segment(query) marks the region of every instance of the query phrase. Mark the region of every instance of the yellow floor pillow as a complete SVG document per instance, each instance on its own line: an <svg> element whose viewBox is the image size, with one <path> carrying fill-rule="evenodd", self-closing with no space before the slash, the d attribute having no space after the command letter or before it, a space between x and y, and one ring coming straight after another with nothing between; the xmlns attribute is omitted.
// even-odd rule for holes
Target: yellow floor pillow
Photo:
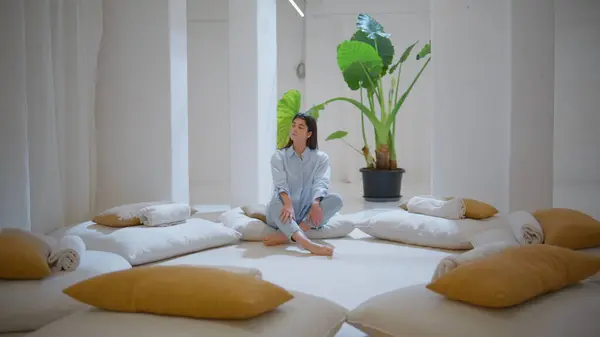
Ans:
<svg viewBox="0 0 600 337"><path fill-rule="evenodd" d="M9 228L1 230L0 235L0 279L21 280L37 280L45 278L51 274L51 270L48 264L48 258L51 248L45 241L27 231Z"/></svg>
<svg viewBox="0 0 600 337"><path fill-rule="evenodd" d="M600 222L592 217L582 212L573 209L563 208L552 208L538 210L532 214L540 224L544 232L544 243L571 249L580 249L591 248L600 246Z"/></svg>
<svg viewBox="0 0 600 337"><path fill-rule="evenodd" d="M465 206L465 218L478 220L485 219L491 217L495 215L499 212L495 207L487 203L478 200L467 198L461 198ZM425 196L422 197L430 197L439 200L449 201L455 197L445 197ZM407 199L400 204L399 207L405 210L409 210L407 206L410 199Z"/></svg>
<svg viewBox="0 0 600 337"><path fill-rule="evenodd" d="M579 282L595 274L600 271L600 258L594 255L556 246L541 244L535 244L509 248L498 253L460 266L445 274L425 287L450 299L490 308L503 308L518 305L541 295L556 291Z"/></svg>
<svg viewBox="0 0 600 337"><path fill-rule="evenodd" d="M120 227L137 226L142 224L142 220L140 218L142 209L146 207L162 204L166 204L168 202L153 201L151 202L142 202L119 205L105 210L99 214L93 217L92 221L100 225L114 227Z"/></svg>
<svg viewBox="0 0 600 337"><path fill-rule="evenodd" d="M475 219L479 220L489 218L495 215L499 212L495 207L487 203L478 200L467 198L463 198L463 202L466 210L465 217L471 219Z"/></svg>
<svg viewBox="0 0 600 337"><path fill-rule="evenodd" d="M158 266L142 267L101 275L75 284L64 290L64 293L86 304L110 311L133 312L206 319L246 319L259 316L274 309L292 299L293 295L281 287L250 275L236 273L217 268L182 265L174 266Z"/></svg>

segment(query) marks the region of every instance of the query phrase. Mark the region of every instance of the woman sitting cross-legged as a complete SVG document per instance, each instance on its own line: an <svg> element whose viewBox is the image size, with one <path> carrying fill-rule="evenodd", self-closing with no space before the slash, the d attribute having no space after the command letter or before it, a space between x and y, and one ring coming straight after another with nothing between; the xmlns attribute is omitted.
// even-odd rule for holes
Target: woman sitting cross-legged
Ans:
<svg viewBox="0 0 600 337"><path fill-rule="evenodd" d="M333 248L313 242L304 233L310 230L319 230L335 214L340 210L343 204L341 197L337 194L328 192L330 180L330 165L328 155L318 149L316 120L310 115L299 113L293 119L290 134L290 140L286 147L275 152L271 159L271 163L274 185L274 194L267 206L266 219L268 225L278 230L264 239L264 244L268 246L280 245L291 241L299 243L303 248L314 254L329 256L333 254Z"/></svg>

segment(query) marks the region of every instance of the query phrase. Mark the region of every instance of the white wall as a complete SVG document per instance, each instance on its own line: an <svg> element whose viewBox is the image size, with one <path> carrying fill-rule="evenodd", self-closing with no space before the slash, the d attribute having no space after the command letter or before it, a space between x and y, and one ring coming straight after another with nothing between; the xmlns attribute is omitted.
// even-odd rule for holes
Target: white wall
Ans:
<svg viewBox="0 0 600 337"><path fill-rule="evenodd" d="M511 50L498 51L496 41L509 41L513 36L506 19L511 7L493 2L476 3L469 9L478 10L484 5L489 17L482 21L470 22L467 13L451 6L438 12L430 12L429 1L404 1L382 0L371 1L359 0L308 0L308 4L297 1L307 15L302 20L286 0L278 0L278 95L294 87L304 93L304 109L337 95L351 95L336 65L336 45L353 34L356 14L366 9L390 31L397 53L416 40L421 41L420 46L431 38L431 27L449 20L457 23L454 31L440 31L449 38L433 41L433 62L416 87L399 116L398 139L399 166L407 169L403 186L404 195L430 193L432 169L451 171L461 179L473 174L497 186L498 191L518 185L519 179L510 179L510 163L503 159L519 149L496 126L508 130L510 124L527 125L500 113L515 107L514 103L498 98L510 96L509 74L518 75L518 68L510 68ZM554 206L575 207L599 216L600 156L598 97L594 90L600 82L600 74L594 62L600 55L600 28L593 14L600 10L598 0L578 0L576 4L566 0L556 0L556 67L554 135ZM228 14L227 1L188 0L190 186L192 203L229 203L230 197L229 167L232 163L229 154L229 133ZM141 57L160 64L165 56L160 53L147 54L143 46L151 40L140 39L142 18L135 25L124 18L110 23L105 32L111 50L120 52L118 65L99 76L115 78L102 104L104 111L113 108L115 97L151 97L162 90L160 83L148 89L146 74L137 75ZM108 192L117 185L144 186L145 175L132 176L132 181L108 179L122 169L116 163L127 163L130 172L141 172L147 167L138 161L128 162L132 152L119 147L148 143L147 139L123 136L122 131L135 124L150 129L160 121L159 115L145 114L142 123L133 115L98 116L100 135L99 186ZM349 141L357 147L361 146L359 115L355 109L338 102L322 114L320 126L320 146L331 155L334 167L334 179L360 186L361 180L358 170L363 164L362 158L341 142L323 142L331 131L342 129L350 132ZM443 82L435 90L445 92L448 101L462 100L462 106L486 113L469 115L470 124L461 126L462 132L432 134L434 124L456 123L456 116L442 114L433 119L434 100L441 112L446 106L443 100L433 99L434 91L433 74L447 78L462 78L468 89ZM447 166L431 163L431 144L436 137L459 138L472 145L457 153L445 153ZM501 139L496 148L480 147L474 141L479 135ZM460 166L485 161L488 169L470 173L459 168L457 158L463 161ZM404 70L403 86L418 72L417 62L410 62ZM496 86L491 95L474 97L469 92L480 86ZM506 210L509 192L487 200ZM303 80L296 77L295 68L303 58L306 62L307 78ZM136 109L148 110L163 103L144 99ZM156 133L150 142L160 147L164 136ZM473 37L477 43L449 37L466 34ZM452 67L435 67L438 62L452 62ZM161 189L155 181L142 189ZM119 200L132 199L136 193L130 192ZM523 127L514 137L524 136L528 131ZM136 41L138 47L131 48L126 41ZM302 44L305 28L306 58ZM123 74L128 74L129 82L122 83ZM451 188L453 179L441 183ZM152 169L162 171L160 162ZM519 165L512 167L512 172L519 172ZM105 199L99 205L115 203ZM498 13L492 6L501 6ZM120 29L129 33L116 33Z"/></svg>
<svg viewBox="0 0 600 337"><path fill-rule="evenodd" d="M531 211L552 206L552 159L554 68L554 21L553 4L545 0L514 0L509 2L492 0L432 0L432 26L435 86L435 103L433 129L432 193L436 195L455 195L483 200L494 205L502 212L521 210Z"/></svg>
<svg viewBox="0 0 600 337"><path fill-rule="evenodd" d="M230 182L229 169L230 165L243 165L243 163L232 162L230 158L229 73L229 43L228 1L200 0L188 0L189 100L189 122L190 198L192 203L209 204L228 204L230 200ZM303 30L303 21L287 0L277 0L278 98L288 89L297 89L304 93L304 81L296 77L296 66L303 58L302 34ZM300 8L304 7L304 1L296 1Z"/></svg>
<svg viewBox="0 0 600 337"><path fill-rule="evenodd" d="M269 202L272 195L273 185L270 164L270 160L276 147L277 129L277 58L278 54L277 37L277 0L229 0L229 89L230 147L229 152L231 164L230 171L230 207Z"/></svg>
<svg viewBox="0 0 600 337"><path fill-rule="evenodd" d="M305 27L306 19L300 16L287 0L277 0L277 26L278 74L278 96L279 98L287 91L291 89L298 89L303 95L304 100L305 86L305 79L299 78L296 74L296 69L300 62L305 61ZM305 14L306 11L306 2L303 0L295 0L296 3Z"/></svg>
<svg viewBox="0 0 600 337"><path fill-rule="evenodd" d="M96 95L97 165L97 192L96 207L98 211L120 204L153 200L173 200L183 202L188 202L188 173L187 152L179 151L187 145L187 86L181 84L187 83L187 56L185 36L185 0L153 0L137 1L103 0L104 29L98 63L98 75Z"/></svg>
<svg viewBox="0 0 600 337"><path fill-rule="evenodd" d="M435 84L435 116L433 120L433 143L432 182L434 186L433 193L443 195L459 195L485 200L505 210L508 206L506 202L509 182L508 171L510 107L510 50L508 46L510 39L510 4L505 1L439 1L432 1L432 44Z"/></svg>
<svg viewBox="0 0 600 337"><path fill-rule="evenodd" d="M511 103L510 126L510 158L508 196L509 202L508 209L512 211L521 210L532 211L553 206L553 159L554 97L554 70L555 66L554 51L555 40L554 29L554 4L546 0L513 0L511 4L511 89L510 97Z"/></svg>
<svg viewBox="0 0 600 337"><path fill-rule="evenodd" d="M229 117L229 86L228 1L198 0L188 0L188 46L189 122L190 198L192 203L228 203L230 193L229 172L230 163L229 150L230 146Z"/></svg>
<svg viewBox="0 0 600 337"><path fill-rule="evenodd" d="M305 108L337 96L359 98L359 93L350 91L343 79L336 62L336 48L344 39L349 39L356 30L355 24L358 13L364 12L372 16L382 24L387 32L392 34L391 38L398 56L411 44L418 40L419 42L410 59L403 67L401 81L401 92L406 89L424 63L413 60L417 52L430 38L429 1L414 0L408 1L386 0L308 0L306 17L307 23L307 63ZM398 115L396 140L397 144L398 166L407 170L403 180L402 194L406 195L430 193L430 161L432 101L432 70L430 65L422 76ZM362 181L359 169L365 165L363 157L341 141L324 142L327 135L336 130L345 130L349 132L347 139L351 144L360 149L362 145L361 124L360 114L354 107L345 103L337 102L332 104L321 114L319 126L319 146L330 155L334 170L332 175L334 180L348 182L357 187L350 189L362 193ZM373 149L372 127L366 122L369 145Z"/></svg>
<svg viewBox="0 0 600 337"><path fill-rule="evenodd" d="M159 130L159 125L169 123L158 111L167 108L169 103L159 93L169 89L167 83L155 80L169 77L168 68L146 69L151 64L166 64L169 56L157 49L157 43L148 37L153 36L164 42L166 31L159 25L151 25L154 4L145 5L146 10L133 14L133 5L108 1L107 24L100 63L101 68L98 111L99 149L99 208L152 195L159 195L168 183L144 173L146 162L138 161L124 168L114 163L125 163L133 152L149 158L151 148L164 153L170 137L155 131L150 139L123 133L135 124L146 130ZM195 203L230 203L230 165L240 165L230 159L229 72L229 44L228 1L188 0L187 19L188 44L189 160L190 202ZM335 96L352 94L347 88L336 65L335 47L354 33L356 14L365 9L365 0L341 1L296 1L307 15L302 19L287 0L277 0L278 97L291 88L303 92L305 108ZM429 193L431 101L431 67L425 72L398 117L397 148L399 165L407 170L402 191L406 194ZM334 179L361 186L359 168L364 165L362 157L340 142L323 142L328 133L341 128L350 132L349 140L357 147L361 146L360 119L357 111L342 104L334 104L324 113L320 125L321 147L331 155L335 170ZM400 2L379 0L369 2L368 9L393 35L392 39L399 55L412 41L420 40L419 48L430 39L428 2L415 0ZM419 69L420 62L409 62L403 69L402 88L406 88ZM158 161L153 168L157 175L168 175L171 167L164 161ZM307 79L298 79L295 68L301 60L306 60ZM373 130L368 128L369 141ZM311 84L308 90L305 84L308 80Z"/></svg>
<svg viewBox="0 0 600 337"><path fill-rule="evenodd" d="M559 207L570 207L578 209L600 218L600 75L598 64L600 57L600 0L555 0L556 39L555 50L556 59L554 151L554 206Z"/></svg>
<svg viewBox="0 0 600 337"><path fill-rule="evenodd" d="M518 150L513 143L501 142L497 148L478 148L474 140L479 135L504 139L509 135L498 131L497 125L519 124L521 137L528 132L523 126L538 127L534 118L521 123L514 119L509 121L500 112L510 109L508 102L498 99L517 87L506 86L508 74L519 75L518 68L509 69L506 60L510 59L508 51L499 51L495 41L504 41L515 36L504 19L510 9L501 3L464 1L473 11L485 5L489 18L471 23L465 12L451 6L441 12L429 11L429 1L359 0L319 0L297 1L307 15L302 20L286 0L278 0L278 95L294 87L305 93L304 108L334 96L350 94L336 66L336 45L353 33L356 13L366 10L384 24L399 52L413 40L428 41L431 37L431 27L449 22L457 23L452 31L441 31L447 38L434 41L432 66L424 74L400 115L398 134L399 165L407 169L403 187L404 194L430 193L430 170L453 170L459 179L476 173L498 187L518 185L518 179L511 182L505 174L512 171L495 154ZM146 2L141 11L138 2L104 0L105 21L97 91L98 177L97 210L116 204L163 196L173 187L173 161L155 153L169 154L173 133L165 133L164 125L171 125L173 102L165 93L170 91L170 81L176 81L170 73L168 10L164 1ZM600 2L593 0L555 0L555 96L553 169L554 173L553 203L557 207L573 207L600 218L600 120L599 105L600 71L595 63L600 57L600 25L596 13L600 13ZM229 134L228 14L227 1L188 0L189 147L191 203L228 203L230 194L229 168L232 164L229 154ZM323 142L324 137L332 131L342 129L350 131L350 142L360 147L360 119L356 110L340 103L333 105L321 116L321 147L332 155L336 180L361 185L358 169L363 165L362 158L341 142ZM469 115L471 125L480 125L476 129L463 124L461 132L433 134L432 125L457 122L453 116L443 114L433 119L433 73L437 71L438 76L463 79L468 86L439 85L435 91L443 91L447 101L459 100L474 111L485 111L486 116L479 114ZM430 148L435 137L461 139L471 146L458 153L446 153L448 166L432 164ZM25 155L14 152L7 156L16 159L2 167L3 185L10 194L15 186L7 172L16 175ZM489 169L468 173L455 166L459 160L474 163L485 161ZM493 86L494 95L473 97L469 92L480 86ZM296 78L295 67L302 58L307 62L307 79ZM404 85L416 72L418 68L413 61L405 68ZM3 98L9 97L14 87L4 80ZM19 70L5 62L3 68L7 74ZM3 108L11 110L15 100L4 99ZM2 208L11 208L19 203L3 202ZM453 66L435 67L438 62L450 62ZM446 101L435 99L441 112ZM14 120L3 127L16 123L23 127L23 120ZM503 194L489 201L507 200ZM306 56L302 44L305 27ZM466 41L465 35L471 36L477 43ZM4 36L11 42L11 35L3 29ZM11 130L1 134L11 139ZM452 178L441 183L452 186ZM522 29L529 29L524 19Z"/></svg>

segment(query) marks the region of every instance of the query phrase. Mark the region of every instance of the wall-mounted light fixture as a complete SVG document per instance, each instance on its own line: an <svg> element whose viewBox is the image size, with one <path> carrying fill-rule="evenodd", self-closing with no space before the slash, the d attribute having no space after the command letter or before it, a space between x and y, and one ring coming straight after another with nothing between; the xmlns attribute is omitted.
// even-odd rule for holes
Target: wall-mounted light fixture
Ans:
<svg viewBox="0 0 600 337"><path fill-rule="evenodd" d="M294 0L289 0L290 3L295 9L301 17L304 17L304 14L297 4L296 4Z"/></svg>

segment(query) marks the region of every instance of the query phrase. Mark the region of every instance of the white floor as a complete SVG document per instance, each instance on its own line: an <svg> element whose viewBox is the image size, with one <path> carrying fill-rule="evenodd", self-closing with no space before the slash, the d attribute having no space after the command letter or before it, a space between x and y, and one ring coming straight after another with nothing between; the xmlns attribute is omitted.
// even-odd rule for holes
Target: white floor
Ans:
<svg viewBox="0 0 600 337"><path fill-rule="evenodd" d="M587 184L556 184L554 187L554 207L563 207L576 209L586 213L595 218L600 220L600 183L591 183ZM394 208L398 206L399 202L384 203L378 203L366 202L362 196L362 182L353 183L333 182L331 188L332 191L340 194L344 201L344 206L341 213L349 213L361 211L366 209L381 208ZM403 182L402 191L403 199L416 195L429 193L427 189L423 186L412 186ZM230 205L194 205L203 213L211 213L222 212L229 209Z"/></svg>
<svg viewBox="0 0 600 337"><path fill-rule="evenodd" d="M600 219L600 186L597 184L587 184L589 185L569 186L555 186L554 197L554 207L566 207L578 209L590 215ZM350 184L341 182L334 182L330 190L340 194L344 201L344 206L341 213L349 213L356 212L367 209L382 208L394 208L398 207L399 202L383 203L378 203L366 202L362 196L362 182ZM365 334L345 323L341 330L335 337L366 337ZM426 194L421 186L411 186L403 184L402 189L403 198L407 198L419 194ZM208 205L200 207L207 212L222 212L230 207L226 205Z"/></svg>
<svg viewBox="0 0 600 337"><path fill-rule="evenodd" d="M331 191L340 194L345 202L341 213L351 213L361 211L366 209L383 208L395 208L399 206L400 201L394 202L368 202L364 200L363 195L362 182L352 183L334 182L331 187ZM418 189L411 186L405 185L403 184L401 192L403 199L414 195Z"/></svg>
<svg viewBox="0 0 600 337"><path fill-rule="evenodd" d="M553 199L554 207L572 208L583 212L597 219L600 219L600 182L588 182L590 183L565 184L555 183ZM362 196L362 182L349 184L338 182L334 182L332 188L333 191L341 194L344 200L344 207L341 213L348 213L360 211L365 209L397 207L398 202L392 203L373 203L365 202ZM416 195L431 193L427 189L422 186L413 186L403 183L402 190L403 199Z"/></svg>
<svg viewBox="0 0 600 337"><path fill-rule="evenodd" d="M380 203L366 202L362 196L362 182L352 184L340 182L334 182L331 187L331 191L340 194L344 201L344 205L341 211L344 214L361 211L367 209L397 208L400 202L390 202ZM210 214L209 216L202 216L210 220L211 216L216 219L220 213L229 209L230 205L194 205L199 212ZM366 335L357 329L345 323L335 337L366 337ZM403 184L401 192L404 198L409 197L419 192L419 187L405 186Z"/></svg>
<svg viewBox="0 0 600 337"><path fill-rule="evenodd" d="M333 182L330 190L341 195L344 201L344 205L341 211L342 214L357 212L367 209L394 208L398 207L400 201L396 202L366 202L362 196L362 182L358 183L353 183ZM230 209L230 205L224 204L197 204L193 206L201 213L218 214ZM403 199L418 194L423 194L422 189L418 186L415 187L403 184L401 194L402 192Z"/></svg>

